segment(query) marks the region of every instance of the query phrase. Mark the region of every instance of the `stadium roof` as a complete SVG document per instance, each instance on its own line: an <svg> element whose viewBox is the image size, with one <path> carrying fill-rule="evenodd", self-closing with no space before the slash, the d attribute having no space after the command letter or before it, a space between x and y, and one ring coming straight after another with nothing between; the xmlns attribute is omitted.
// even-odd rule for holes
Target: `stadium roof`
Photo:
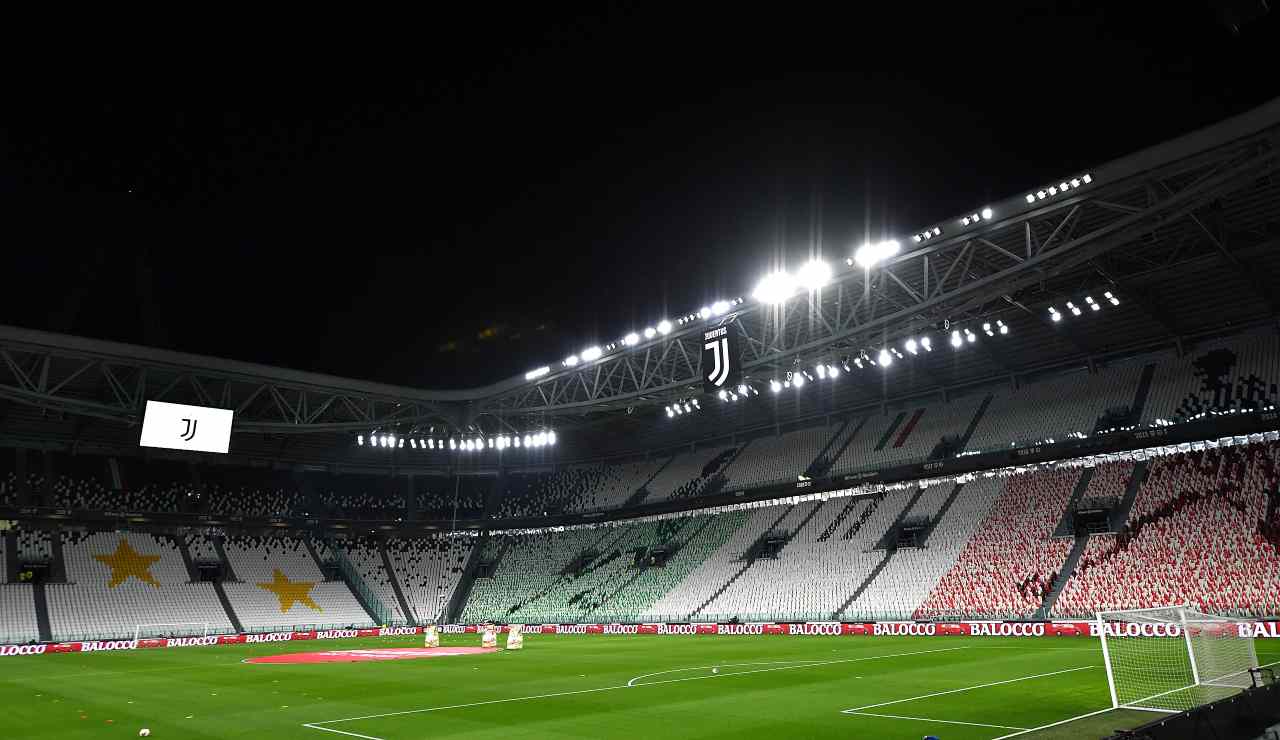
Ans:
<svg viewBox="0 0 1280 740"><path fill-rule="evenodd" d="M1276 322L1280 311L1273 278L1280 273L1280 99L1242 115L1083 172L1063 172L1057 182L1029 183L1024 191L893 237L903 248L874 265L839 263L825 286L772 305L749 298L721 309L741 327L740 363L747 381L760 393L726 408L718 398L702 396L699 363L704 318L676 322L669 333L619 340L598 359L556 364L534 379L519 377L476 389L440 391L399 387L228 360L0 326L0 398L12 402L0 418L0 432L11 439L74 444L88 439L125 443L135 434L142 406L148 398L236 409L237 451L320 460L347 459L353 435L373 428L423 435L520 433L550 427L565 431L591 424L594 439L643 429L673 438L709 436L726 423L773 423L924 394L943 394L965 386L1108 362L1113 358ZM819 365L840 367L841 380L773 393L770 382ZM881 350L896 351L892 367L842 368L844 358L877 357ZM663 407L696 396L706 413L667 419ZM934 350L911 355L906 341L928 335ZM987 336L983 324L1007 324L1009 333ZM951 331L975 335L952 348ZM1084 315L1071 315L1070 300Z"/></svg>

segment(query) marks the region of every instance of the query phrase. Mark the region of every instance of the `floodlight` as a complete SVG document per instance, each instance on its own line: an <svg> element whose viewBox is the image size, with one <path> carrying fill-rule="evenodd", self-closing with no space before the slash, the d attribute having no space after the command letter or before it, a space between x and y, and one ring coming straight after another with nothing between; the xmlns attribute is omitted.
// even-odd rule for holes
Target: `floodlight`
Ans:
<svg viewBox="0 0 1280 740"><path fill-rule="evenodd" d="M707 306L703 306L698 313L698 316L704 319L709 319L712 315L712 309Z"/></svg>
<svg viewBox="0 0 1280 740"><path fill-rule="evenodd" d="M793 377L792 381L794 386L798 388L803 386L806 382L804 373L796 373Z"/></svg>
<svg viewBox="0 0 1280 740"><path fill-rule="evenodd" d="M517 448L521 447L521 439L519 435L515 435L513 438L513 446Z"/></svg>
<svg viewBox="0 0 1280 740"><path fill-rule="evenodd" d="M357 438L357 443L360 447L364 445L364 439L363 435L358 435Z"/></svg>
<svg viewBox="0 0 1280 740"><path fill-rule="evenodd" d="M1037 199L1043 200L1046 196L1046 192L1043 190L1039 190L1036 194Z"/></svg>
<svg viewBox="0 0 1280 740"><path fill-rule="evenodd" d="M993 216L993 212L991 208L987 207L981 211L981 215L984 220L990 220Z"/></svg>
<svg viewBox="0 0 1280 740"><path fill-rule="evenodd" d="M550 370L549 366L544 366L528 372L524 375L526 380L533 380L549 374Z"/></svg>
<svg viewBox="0 0 1280 740"><path fill-rule="evenodd" d="M738 393L745 396L748 392L746 384L740 384L737 388Z"/></svg>
<svg viewBox="0 0 1280 740"><path fill-rule="evenodd" d="M806 290L811 291L819 290L830 282L832 271L830 267L825 261L815 259L807 262L798 270L796 280L799 285Z"/></svg>
<svg viewBox="0 0 1280 740"><path fill-rule="evenodd" d="M976 335L967 328L963 331L965 331L965 336L968 342L972 343L976 342Z"/></svg>
<svg viewBox="0 0 1280 740"><path fill-rule="evenodd" d="M685 402L684 405L684 410L689 413L692 413L692 407L689 402Z"/></svg>
<svg viewBox="0 0 1280 740"><path fill-rule="evenodd" d="M721 300L712 304L712 311L714 315L719 316L727 313L730 309L732 304L729 301Z"/></svg>
<svg viewBox="0 0 1280 740"><path fill-rule="evenodd" d="M931 352L932 348L931 343L931 339L927 336L923 336L920 341L921 346L927 351L925 352Z"/></svg>
<svg viewBox="0 0 1280 740"><path fill-rule="evenodd" d="M628 346L632 346L636 344L641 340L638 334L633 332L627 334L624 338L624 343Z"/></svg>
<svg viewBox="0 0 1280 740"><path fill-rule="evenodd" d="M723 401L727 400L728 393L726 389L721 389L717 394L719 399Z"/></svg>
<svg viewBox="0 0 1280 740"><path fill-rule="evenodd" d="M913 338L909 338L904 345L908 353L915 355L918 353L918 346L917 341Z"/></svg>
<svg viewBox="0 0 1280 740"><path fill-rule="evenodd" d="M1056 187L1054 186L1050 186L1047 191L1050 196L1052 196L1056 195L1058 191Z"/></svg>
<svg viewBox="0 0 1280 740"><path fill-rule="evenodd" d="M672 329L672 325L670 321L663 319L657 326L657 331L661 334L665 335L669 333Z"/></svg>
<svg viewBox="0 0 1280 740"><path fill-rule="evenodd" d="M768 304L776 304L784 302L794 293L796 285L794 278L784 271L779 271L767 275L758 282L752 294L757 301Z"/></svg>
<svg viewBox="0 0 1280 740"><path fill-rule="evenodd" d="M1080 316L1082 312L1080 308L1073 304L1073 303L1069 301L1065 304L1074 316Z"/></svg>
<svg viewBox="0 0 1280 740"><path fill-rule="evenodd" d="M412 439L410 439L410 444L412 449L416 449L417 445L416 440Z"/></svg>
<svg viewBox="0 0 1280 740"><path fill-rule="evenodd" d="M557 440L556 434L553 429L547 432L547 436L548 435L547 439L549 444L554 446L556 444Z"/></svg>
<svg viewBox="0 0 1280 740"><path fill-rule="evenodd" d="M873 266L899 253L901 248L897 241L887 240L876 244L866 243L855 252L854 261L865 269L869 269ZM940 233L940 229L934 228L935 233Z"/></svg>
<svg viewBox="0 0 1280 740"><path fill-rule="evenodd" d="M433 439L429 439L427 440L428 444L428 448L431 449L435 449L435 443Z"/></svg>
<svg viewBox="0 0 1280 740"><path fill-rule="evenodd" d="M580 354L580 356L583 361L592 361L597 359L602 355L602 351L597 345L584 350Z"/></svg>
<svg viewBox="0 0 1280 740"><path fill-rule="evenodd" d="M819 378L826 378L826 369L825 365L819 364L816 368L817 374Z"/></svg>
<svg viewBox="0 0 1280 740"><path fill-rule="evenodd" d="M989 336L994 336L994 332L992 330L990 322L984 322L982 326L983 331Z"/></svg>
<svg viewBox="0 0 1280 740"><path fill-rule="evenodd" d="M893 357L887 349L881 349L877 357L879 365L887 367L893 363Z"/></svg>
<svg viewBox="0 0 1280 740"><path fill-rule="evenodd" d="M1088 184L1092 182L1092 178L1090 174L1084 174L1081 178L1084 183Z"/></svg>
<svg viewBox="0 0 1280 740"><path fill-rule="evenodd" d="M956 348L960 348L963 344L963 340L961 334L958 330L953 330L951 334L951 342L952 346Z"/></svg>
<svg viewBox="0 0 1280 740"><path fill-rule="evenodd" d="M578 355L569 355L564 361L564 366L570 367L575 366L579 361Z"/></svg>
<svg viewBox="0 0 1280 740"><path fill-rule="evenodd" d="M1009 327L1002 321L998 320L997 322L998 330L1000 334L1005 335L1009 333Z"/></svg>
<svg viewBox="0 0 1280 740"><path fill-rule="evenodd" d="M1033 204L1037 197L1033 194L1027 194L1026 197L1026 202L1029 204Z"/></svg>
<svg viewBox="0 0 1280 740"><path fill-rule="evenodd" d="M1065 180L1058 185L1060 191L1065 192L1069 189L1069 185Z"/></svg>
<svg viewBox="0 0 1280 740"><path fill-rule="evenodd" d="M655 337L657 332L653 327L648 327L644 329L644 337L647 339L651 339Z"/></svg>
<svg viewBox="0 0 1280 740"><path fill-rule="evenodd" d="M781 383L775 379L770 381L770 388L772 392L777 393L781 391L782 387Z"/></svg>
<svg viewBox="0 0 1280 740"><path fill-rule="evenodd" d="M1079 178L1074 178L1069 182L1073 188L1077 188L1080 186L1081 182Z"/></svg>

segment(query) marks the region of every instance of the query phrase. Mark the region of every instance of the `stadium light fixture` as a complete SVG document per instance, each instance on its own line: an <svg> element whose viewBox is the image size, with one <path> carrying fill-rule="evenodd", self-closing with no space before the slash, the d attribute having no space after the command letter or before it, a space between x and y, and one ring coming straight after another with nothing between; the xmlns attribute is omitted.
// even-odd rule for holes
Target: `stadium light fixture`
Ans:
<svg viewBox="0 0 1280 740"><path fill-rule="evenodd" d="M530 371L525 374L526 381L529 381L537 379L549 374L550 370L550 366L544 366Z"/></svg>
<svg viewBox="0 0 1280 740"><path fill-rule="evenodd" d="M429 438L427 441L429 450L430 449L435 449L436 445L434 439Z"/></svg>
<svg viewBox="0 0 1280 740"><path fill-rule="evenodd" d="M1086 174L1082 175L1081 180L1082 178L1083 183L1088 184L1092 182L1092 178L1091 175L1086 173Z"/></svg>
<svg viewBox="0 0 1280 740"><path fill-rule="evenodd" d="M1050 316L1051 320L1056 323L1062 320L1062 316L1055 307L1051 306L1048 309Z"/></svg>
<svg viewBox="0 0 1280 740"><path fill-rule="evenodd" d="M1066 305L1073 315L1078 317L1082 314L1082 310L1070 301L1067 301Z"/></svg>
<svg viewBox="0 0 1280 740"><path fill-rule="evenodd" d="M983 220L990 220L993 216L993 210L989 207L982 209L981 214L980 214Z"/></svg>
<svg viewBox="0 0 1280 740"><path fill-rule="evenodd" d="M732 305L729 301L721 300L713 303L711 307L712 313L715 316L721 316L728 312L731 308Z"/></svg>
<svg viewBox="0 0 1280 740"><path fill-rule="evenodd" d="M982 326L983 331L990 337L994 337L995 335L990 322L984 322Z"/></svg>
<svg viewBox="0 0 1280 740"><path fill-rule="evenodd" d="M868 269L900 253L900 244L892 239L874 244L868 243L858 248L853 257L853 261L864 268Z"/></svg>
<svg viewBox="0 0 1280 740"><path fill-rule="evenodd" d="M883 367L887 367L893 363L893 355L886 349L881 349L877 355L878 364Z"/></svg>
<svg viewBox="0 0 1280 740"><path fill-rule="evenodd" d="M1033 194L1027 194L1026 197L1026 202L1029 204L1033 204L1037 197Z"/></svg>
<svg viewBox="0 0 1280 740"><path fill-rule="evenodd" d="M634 332L629 332L624 338L624 344L628 346L633 346L639 343L640 339L639 335Z"/></svg>
<svg viewBox="0 0 1280 740"><path fill-rule="evenodd" d="M721 389L717 395L720 400L726 401L728 397L728 393L726 389Z"/></svg>
<svg viewBox="0 0 1280 740"><path fill-rule="evenodd" d="M582 361L592 361L598 359L602 354L602 350L597 346L593 346L582 351L580 354Z"/></svg>
<svg viewBox="0 0 1280 740"><path fill-rule="evenodd" d="M1106 291L1104 294L1104 298L1108 300L1114 307L1120 305L1119 300L1115 297L1111 291Z"/></svg>
<svg viewBox="0 0 1280 740"><path fill-rule="evenodd" d="M950 338L951 345L955 348L959 348L963 346L963 339L959 330L953 330L951 334L951 340Z"/></svg>
<svg viewBox="0 0 1280 740"><path fill-rule="evenodd" d="M1009 332L1009 327L1001 320L997 320L996 324L998 331L1001 335L1007 335Z"/></svg>
<svg viewBox="0 0 1280 740"><path fill-rule="evenodd" d="M794 373L792 380L793 386L797 388L803 387L806 381L806 377L804 373Z"/></svg>
<svg viewBox="0 0 1280 740"><path fill-rule="evenodd" d="M770 383L770 388L773 393L779 393L782 389L782 384L778 380L774 379Z"/></svg>
<svg viewBox="0 0 1280 740"><path fill-rule="evenodd" d="M672 323L668 320L664 319L658 323L657 328L658 333L665 335L670 333L672 329Z"/></svg>
<svg viewBox="0 0 1280 740"><path fill-rule="evenodd" d="M655 328L651 327L644 328L644 337L647 339L652 339L656 336L657 332Z"/></svg>
<svg viewBox="0 0 1280 740"><path fill-rule="evenodd" d="M769 304L779 304L784 302L794 294L796 287L796 279L784 271L778 271L761 278L752 294L753 298L762 303Z"/></svg>
<svg viewBox="0 0 1280 740"><path fill-rule="evenodd" d="M826 366L822 364L818 364L815 369L819 378L825 379L826 375Z"/></svg>
<svg viewBox="0 0 1280 740"><path fill-rule="evenodd" d="M930 337L925 336L920 339L920 345L924 348L926 352L932 352L932 346Z"/></svg>
<svg viewBox="0 0 1280 740"><path fill-rule="evenodd" d="M579 360L578 355L569 355L562 363L567 367L572 367L578 364Z"/></svg>
<svg viewBox="0 0 1280 740"><path fill-rule="evenodd" d="M913 355L917 355L918 351L918 345L917 341L913 338L908 338L904 345L908 353Z"/></svg>
<svg viewBox="0 0 1280 740"><path fill-rule="evenodd" d="M416 449L417 445L416 440L411 438L410 443L411 449Z"/></svg>
<svg viewBox="0 0 1280 740"><path fill-rule="evenodd" d="M821 259L814 259L805 263L797 272L796 280L801 288L811 292L821 289L831 281L832 271L830 265Z"/></svg>
<svg viewBox="0 0 1280 740"><path fill-rule="evenodd" d="M1095 302L1091 296L1086 296L1085 300L1090 309L1094 311L1099 311L1101 308L1101 306Z"/></svg>
<svg viewBox="0 0 1280 740"><path fill-rule="evenodd" d="M966 328L964 331L966 340L971 344L976 342L977 337L970 329Z"/></svg>
<svg viewBox="0 0 1280 740"><path fill-rule="evenodd" d="M703 319L709 319L712 315L712 309L708 306L704 306L698 311L698 316Z"/></svg>

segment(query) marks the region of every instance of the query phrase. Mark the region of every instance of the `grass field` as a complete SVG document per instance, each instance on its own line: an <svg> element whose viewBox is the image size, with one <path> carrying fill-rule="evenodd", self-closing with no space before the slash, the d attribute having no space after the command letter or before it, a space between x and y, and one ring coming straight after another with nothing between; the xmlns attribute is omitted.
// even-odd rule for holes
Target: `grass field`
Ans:
<svg viewBox="0 0 1280 740"><path fill-rule="evenodd" d="M125 738L148 726L154 738L376 738L714 738L918 738L932 733L946 740L999 738L1098 710L1110 705L1098 642L1084 638L1037 639L748 636L529 636L524 651L386 662L278 665L245 664L246 657L326 650L421 646L421 638L380 638L6 658L0 666L0 728L6 738ZM1130 712L1106 714L1018 736L1024 738L1087 738L1143 722L1157 715ZM1259 640L1256 645L1261 663L1280 660L1280 644ZM476 635L448 635L442 644L476 646Z"/></svg>

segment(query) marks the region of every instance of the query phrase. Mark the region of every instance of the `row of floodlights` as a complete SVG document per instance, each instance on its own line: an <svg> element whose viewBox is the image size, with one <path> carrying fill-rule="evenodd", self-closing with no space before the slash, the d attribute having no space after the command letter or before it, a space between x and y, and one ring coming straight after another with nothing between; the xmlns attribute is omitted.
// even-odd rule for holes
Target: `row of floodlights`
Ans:
<svg viewBox="0 0 1280 740"><path fill-rule="evenodd" d="M1077 317L1083 315L1083 309L1072 301L1067 301L1065 305L1067 311ZM1101 304L1095 300L1092 296L1086 296L1084 300L1087 308L1092 311L1096 312L1101 310ZM1050 306L1048 310L1050 317L1053 322L1058 322L1062 320L1064 314L1058 310L1055 306ZM1103 295L1104 299L1112 305L1115 306L1121 305L1119 299L1110 291L1106 291Z"/></svg>
<svg viewBox="0 0 1280 740"><path fill-rule="evenodd" d="M685 400L679 400L672 404L668 405L665 409L667 416L671 418L679 415L690 414L701 409L699 399L694 398Z"/></svg>
<svg viewBox="0 0 1280 740"><path fill-rule="evenodd" d="M1046 188L1038 190L1034 193L1028 193L1025 197L1026 202L1030 204L1060 195L1088 184L1092 183L1093 179L1090 174L1084 174L1078 177L1062 181L1056 185L1051 185Z"/></svg>
<svg viewBox="0 0 1280 740"><path fill-rule="evenodd" d="M758 282L751 296L762 303L775 304L783 303L800 290L817 291L830 282L833 273L830 265L816 258L806 263L793 275L781 270L767 275ZM709 320L726 314L746 299L740 297L731 301L722 300L703 307L696 313L691 313L678 318L674 324L668 319L640 332L630 332L621 339L602 347L594 346L568 357L561 364L567 368L598 359L606 352L638 344L641 340L667 334L677 325L682 326L699 319ZM845 260L849 267L857 265L869 270L876 265L900 253L900 244L894 240L885 240L880 242L864 244ZM1092 175L1087 173L1025 195L1028 204L1054 197L1093 182ZM995 214L989 206L958 219L962 227L966 227L992 220ZM935 226L913 235L914 242L920 243L943 235L942 227ZM525 380L530 381L544 377L552 371L549 365L525 373Z"/></svg>
<svg viewBox="0 0 1280 740"><path fill-rule="evenodd" d="M429 450L478 451L486 449L529 448L536 448L555 445L557 441L556 433L552 430L522 435L496 435L487 437L464 438L460 439L452 437L445 439L406 437L393 434L383 434L357 435L356 440L357 445L393 449L404 449L407 439L410 449Z"/></svg>
<svg viewBox="0 0 1280 740"><path fill-rule="evenodd" d="M759 391L753 386L749 384L739 384L736 388L730 389L722 389L716 394L721 401L732 402L755 395L759 395Z"/></svg>

